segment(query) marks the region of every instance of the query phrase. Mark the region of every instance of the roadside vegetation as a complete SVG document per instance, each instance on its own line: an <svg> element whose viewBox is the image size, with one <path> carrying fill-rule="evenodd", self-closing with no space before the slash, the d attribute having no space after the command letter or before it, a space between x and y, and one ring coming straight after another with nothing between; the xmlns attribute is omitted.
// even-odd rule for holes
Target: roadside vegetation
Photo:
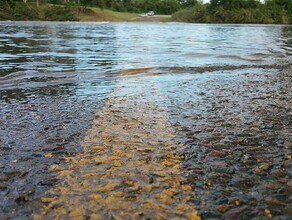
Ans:
<svg viewBox="0 0 292 220"><path fill-rule="evenodd" d="M264 24L292 24L292 0L267 0L263 3L257 0L212 0L207 4L203 4L200 2L194 0L192 5L188 7L182 9L173 14L173 19L176 21L186 22L205 23L241 23Z"/></svg>
<svg viewBox="0 0 292 220"><path fill-rule="evenodd" d="M41 21L124 21L138 16L138 13L126 12L121 12L110 10L111 9L100 8L95 5L91 5L87 4L86 5L74 3L75 2L64 3L64 0L61 2L53 1L39 2L37 5L35 1L22 2L23 0L19 1L9 0L0 0L0 20L13 20L26 21L30 20Z"/></svg>
<svg viewBox="0 0 292 220"><path fill-rule="evenodd" d="M212 0L208 3L203 4L201 0L0 0L0 20L37 20L60 21L121 21L130 20L138 16L139 13L144 13L149 11L153 11L157 14L163 14L168 15L172 14L172 20L182 22L209 23L241 23L292 24L292 0L266 0L262 2L258 0Z"/></svg>

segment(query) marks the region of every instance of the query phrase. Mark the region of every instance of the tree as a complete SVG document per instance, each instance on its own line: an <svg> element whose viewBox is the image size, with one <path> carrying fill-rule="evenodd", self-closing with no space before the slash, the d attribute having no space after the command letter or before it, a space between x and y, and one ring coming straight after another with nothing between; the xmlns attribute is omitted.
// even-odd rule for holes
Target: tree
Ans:
<svg viewBox="0 0 292 220"><path fill-rule="evenodd" d="M159 3L157 9L158 11L157 12L161 14L171 14L179 10L180 6L178 1L176 0L162 0L164 1L159 1Z"/></svg>
<svg viewBox="0 0 292 220"><path fill-rule="evenodd" d="M183 0L179 2L181 3L180 4L182 8L193 7L197 5L198 3L198 1L196 0Z"/></svg>

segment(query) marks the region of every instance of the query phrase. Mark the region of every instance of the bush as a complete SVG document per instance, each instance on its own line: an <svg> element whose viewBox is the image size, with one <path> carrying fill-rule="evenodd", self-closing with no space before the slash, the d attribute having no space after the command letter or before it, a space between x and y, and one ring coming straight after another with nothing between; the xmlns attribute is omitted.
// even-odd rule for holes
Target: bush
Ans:
<svg viewBox="0 0 292 220"><path fill-rule="evenodd" d="M39 20L40 18L37 11L33 8L26 6L28 5L22 2L17 2L17 4L15 6L14 12L14 16L16 20Z"/></svg>
<svg viewBox="0 0 292 220"><path fill-rule="evenodd" d="M75 16L71 7L64 7L52 6L54 7L50 7L46 9L45 8L44 15L45 20L54 21L78 21L77 17Z"/></svg>
<svg viewBox="0 0 292 220"><path fill-rule="evenodd" d="M291 24L292 20L292 16L285 10L278 8L271 8L260 6L253 8L247 8L227 9L221 6L213 7L209 7L205 5L198 5L191 8L187 8L179 11L173 14L173 20L183 22L208 23L234 23L267 24Z"/></svg>
<svg viewBox="0 0 292 220"><path fill-rule="evenodd" d="M4 0L0 0L0 20L14 20L14 16L12 15L14 14L13 10L8 3Z"/></svg>
<svg viewBox="0 0 292 220"><path fill-rule="evenodd" d="M189 8L183 9L173 14L172 17L175 21L184 22L189 22L204 23L208 23L210 22L210 18L208 14L208 12L206 6L202 5L197 5L197 6Z"/></svg>

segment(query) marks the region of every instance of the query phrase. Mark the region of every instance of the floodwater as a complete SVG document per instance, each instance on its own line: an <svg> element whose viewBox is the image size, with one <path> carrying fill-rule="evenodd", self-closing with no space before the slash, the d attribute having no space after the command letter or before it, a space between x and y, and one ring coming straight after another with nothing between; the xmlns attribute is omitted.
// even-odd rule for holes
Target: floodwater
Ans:
<svg viewBox="0 0 292 220"><path fill-rule="evenodd" d="M287 26L233 25L202 25L171 23L160 24L134 23L80 23L6 22L1 22L0 27L0 53L0 61L1 91L5 90L39 88L54 85L66 85L73 82L78 87L87 82L97 82L120 77L120 73L133 69L137 69L137 73L153 72L164 73L183 73L204 72L205 67L215 67L229 65L233 66L250 65L273 65L288 59L292 53L291 44L291 27ZM88 91L94 90L94 88L86 86ZM191 70L195 67L199 68L196 72ZM82 95L87 94L84 90Z"/></svg>
<svg viewBox="0 0 292 220"><path fill-rule="evenodd" d="M197 214L219 219L230 208L230 215L243 213L246 218L280 215L289 215L290 191L284 187L291 187L291 173L286 172L281 183L285 193L267 205L263 195L276 196L271 192L266 192L260 184L264 182L256 167L276 168L267 161L263 164L257 164L249 158L257 158L247 149L259 146L278 147L278 166L288 170L291 157L291 78L292 26L252 25L217 25L170 23L106 23L42 22L0 22L0 198L0 216L42 219L47 218L104 219L110 217L117 219L167 219L172 218L201 219ZM225 184L229 185L244 178L250 182L225 190L218 201L210 197L212 189L218 194ZM241 191L252 197L245 200L258 202L258 207L233 194ZM236 157L245 158L250 167L246 169L234 161ZM236 145L235 157L225 158ZM210 159L218 155L226 161ZM225 175L211 179L213 173Z"/></svg>

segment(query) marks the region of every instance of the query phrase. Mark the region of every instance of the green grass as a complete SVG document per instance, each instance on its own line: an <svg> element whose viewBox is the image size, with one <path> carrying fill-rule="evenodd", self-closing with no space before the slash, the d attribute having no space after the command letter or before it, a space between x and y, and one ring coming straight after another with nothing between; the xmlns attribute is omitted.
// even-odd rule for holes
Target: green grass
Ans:
<svg viewBox="0 0 292 220"><path fill-rule="evenodd" d="M94 7L90 8L91 9L95 12L98 13L103 13L107 15L109 17L111 17L115 19L115 20L119 20L124 21L135 18L139 15L135 13L122 12L118 12L107 9L102 10L99 8L92 8Z"/></svg>
<svg viewBox="0 0 292 220"><path fill-rule="evenodd" d="M6 11L9 9L2 10L0 7L0 20L42 20L61 21L65 21L69 20L71 21L75 20L84 21L124 21L133 20L140 16L136 13L122 12L118 12L107 9L102 10L96 7L88 7L78 6L66 7L63 5L48 4L46 3L42 4L37 8L35 3L31 2L25 4L19 1L17 10Z"/></svg>

